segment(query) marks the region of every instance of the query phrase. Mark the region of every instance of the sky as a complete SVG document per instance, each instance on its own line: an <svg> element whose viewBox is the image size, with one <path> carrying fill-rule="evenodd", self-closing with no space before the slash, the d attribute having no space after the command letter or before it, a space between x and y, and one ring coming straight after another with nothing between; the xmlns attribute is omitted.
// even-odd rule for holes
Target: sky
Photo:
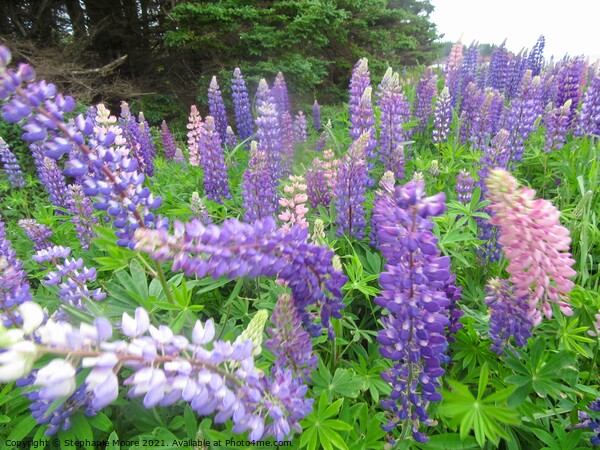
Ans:
<svg viewBox="0 0 600 450"><path fill-rule="evenodd" d="M583 55L596 59L600 58L600 0L429 0L435 9L430 18L437 26L438 32L444 34L443 41L460 41L467 46L473 41L489 44L501 44L506 38L506 47L516 53L523 48L531 49L540 35L544 34L546 42L544 55L547 59L552 55L559 59L566 54L573 56Z"/></svg>

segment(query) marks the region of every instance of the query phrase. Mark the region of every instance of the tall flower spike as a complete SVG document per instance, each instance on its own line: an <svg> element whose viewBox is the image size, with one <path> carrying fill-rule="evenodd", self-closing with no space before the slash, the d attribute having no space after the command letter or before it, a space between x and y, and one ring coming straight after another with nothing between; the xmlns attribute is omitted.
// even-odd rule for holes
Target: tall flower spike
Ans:
<svg viewBox="0 0 600 450"><path fill-rule="evenodd" d="M156 149L152 137L150 127L144 116L143 112L139 112L139 117L139 153L134 155L138 160L139 167L145 175L151 177L154 173L154 159L156 156Z"/></svg>
<svg viewBox="0 0 600 450"><path fill-rule="evenodd" d="M299 378L304 381L308 381L311 370L317 368L317 358L313 353L312 343L309 334L302 329L300 317L295 309L293 300L289 294L280 294L271 318L274 327L267 330L270 337L265 343L265 347L276 357L274 365L283 369L290 368L295 378Z"/></svg>
<svg viewBox="0 0 600 450"><path fill-rule="evenodd" d="M217 82L216 76L213 76L208 89L208 101L209 115L214 118L215 128L222 143L226 141L226 130L228 125L227 120L227 115L220 88Z"/></svg>
<svg viewBox="0 0 600 450"><path fill-rule="evenodd" d="M350 82L349 117L351 126L350 131L350 136L355 140L366 132L370 132L370 136L366 150L366 157L373 159L376 155L377 141L374 126L375 123L371 97L372 91L367 58L362 58L357 63L354 68Z"/></svg>
<svg viewBox="0 0 600 450"><path fill-rule="evenodd" d="M7 143L0 136L0 161L8 177L9 183L12 187L20 188L25 186L26 184L23 174L17 159L11 151Z"/></svg>
<svg viewBox="0 0 600 450"><path fill-rule="evenodd" d="M560 150L566 142L566 137L568 130L568 123L570 112L571 100L569 99L562 107L552 108L552 104L550 102L544 121L546 128L546 135L544 151L549 152L555 150Z"/></svg>
<svg viewBox="0 0 600 450"><path fill-rule="evenodd" d="M320 131L321 129L321 109L319 104L315 98L312 108L313 125L313 129L316 131Z"/></svg>
<svg viewBox="0 0 600 450"><path fill-rule="evenodd" d="M434 425L427 412L428 404L441 400L441 396L437 390L440 386L440 377L445 373L440 364L449 360L445 353L447 348L446 327L450 325L448 310L450 303L446 295L446 287L450 280L449 258L440 256L436 238L431 231L433 224L430 218L441 215L445 210L445 194L441 193L431 197L425 197L424 183L411 181L404 186L397 186L391 194L379 194L374 203L374 221L382 253L386 260L385 271L381 273L379 279L382 289L374 302L388 311L382 318L383 328L377 335L381 354L392 361L394 366L382 373L382 378L392 385L392 393L389 398L382 401L382 406L393 415L383 428L390 432L400 423L404 430L411 429L414 440L425 443L428 439L420 430L420 425Z"/></svg>
<svg viewBox="0 0 600 450"><path fill-rule="evenodd" d="M165 120L163 120L161 126L161 137L162 141L166 159L169 161L174 161L177 155L177 148L172 134Z"/></svg>
<svg viewBox="0 0 600 450"><path fill-rule="evenodd" d="M277 203L277 192L272 182L272 178L268 158L266 152L259 150L256 141L252 141L250 147L250 158L248 166L243 176L242 186L243 206L246 210L244 214L244 221L251 223L257 220L264 219L274 215L278 208Z"/></svg>
<svg viewBox="0 0 600 450"><path fill-rule="evenodd" d="M82 186L75 184L69 185L70 196L72 201L69 207L69 212L73 215L71 221L74 225L77 236L81 243L82 249L87 250L89 249L91 241L95 236L92 226L95 225L98 221L97 217L93 216L93 210L90 199L84 195Z"/></svg>
<svg viewBox="0 0 600 450"><path fill-rule="evenodd" d="M204 186L207 198L222 204L223 200L231 198L228 181L227 168L225 161L223 147L217 130L215 125L215 121L213 117L207 116L203 125L202 132L200 136L199 145L200 158L204 172Z"/></svg>
<svg viewBox="0 0 600 450"><path fill-rule="evenodd" d="M472 198L472 194L474 186L474 181L472 177L468 171L461 169L457 175L455 189L457 193L457 198L458 202L466 205L470 202Z"/></svg>
<svg viewBox="0 0 600 450"><path fill-rule="evenodd" d="M231 278L246 276L253 278L260 276L277 277L289 283L295 306L302 318L303 323L313 335L319 335L322 327L328 328L330 336L334 334L330 322L330 317L341 318L341 289L346 279L342 273L334 269L331 262L333 252L307 243L307 229L294 225L286 232L278 228L272 217L249 224L232 219L226 220L221 227L214 225L203 226L197 219L185 224L175 221L173 235L161 230L140 230L136 237L138 241L137 249L149 254L154 259L173 262L172 271L182 270L188 276L194 274L201 278L210 274L215 279L224 276ZM310 305L316 305L320 313L321 325L313 323L311 315L306 309Z"/></svg>
<svg viewBox="0 0 600 450"><path fill-rule="evenodd" d="M24 230L28 237L33 243L36 251L44 249L48 247L52 246L48 240L53 234L50 228L46 225L40 224L34 219L21 219L18 223L20 227Z"/></svg>
<svg viewBox="0 0 600 450"><path fill-rule="evenodd" d="M424 133L427 129L428 124L432 111L432 105L433 99L437 92L436 81L437 83L437 78L434 72L430 69L426 69L425 73L418 83L416 94L416 99L415 108L413 114L418 121L417 132Z"/></svg>
<svg viewBox="0 0 600 450"><path fill-rule="evenodd" d="M4 224L0 219L0 326L8 327L23 323L16 306L31 300L31 294L26 272L22 268L22 263L17 257L15 252L12 247L11 242L7 239Z"/></svg>
<svg viewBox="0 0 600 450"><path fill-rule="evenodd" d="M368 176L366 158L366 149L369 139L369 133L364 133L360 138L354 141L339 165L334 189L335 207L337 214L336 223L337 227L336 235L340 236L345 233L359 240L363 238L366 225L364 204Z"/></svg>
<svg viewBox="0 0 600 450"><path fill-rule="evenodd" d="M285 197L279 199L279 204L284 210L277 216L284 222L282 228L288 232L292 225L297 225L303 228L308 228L308 223L305 216L309 209L305 205L308 199L306 192L307 186L304 177L300 176L289 176L290 183L284 186Z"/></svg>
<svg viewBox="0 0 600 450"><path fill-rule="evenodd" d="M279 184L283 169L281 160L282 158L281 148L282 132L281 125L278 119L277 112L275 105L267 101L258 107L258 116L256 120L256 124L257 130L256 135L259 150L266 153L271 173L271 181L274 191Z"/></svg>
<svg viewBox="0 0 600 450"><path fill-rule="evenodd" d="M253 121L250 102L245 81L239 68L235 68L231 82L232 96L233 100L237 131L240 138L243 141L247 140L253 133Z"/></svg>
<svg viewBox="0 0 600 450"><path fill-rule="evenodd" d="M306 173L307 195L311 208L316 209L320 205L326 208L328 207L331 200L330 190L328 186L324 171L317 168L317 164L313 162L313 168L308 168Z"/></svg>
<svg viewBox="0 0 600 450"><path fill-rule="evenodd" d="M548 318L553 317L550 302L557 303L563 314L572 316L573 312L567 302L567 296L574 284L569 279L577 274L571 267L575 262L567 251L571 242L568 229L561 225L559 219L560 213L552 203L543 199L534 199L535 191L527 187L520 187L516 179L503 169L494 169L487 180L488 198L491 202L490 209L495 213L491 220L492 224L499 226L501 230L499 241L510 263L506 270L511 275L510 280L514 287L515 296L528 296L529 309L528 314L534 325L540 324L543 314Z"/></svg>
<svg viewBox="0 0 600 450"><path fill-rule="evenodd" d="M529 307L527 303L527 296L516 296L509 285L508 281L496 278L489 280L486 289L487 294L485 301L490 310L490 326L489 333L493 343L490 349L501 355L507 349L511 348L511 339L514 339L514 343L518 346L524 346L531 335L532 323L529 313Z"/></svg>
<svg viewBox="0 0 600 450"><path fill-rule="evenodd" d="M293 123L294 129L294 138L295 142L300 143L305 143L307 139L307 128L306 117L302 111L298 111L300 112L295 116L294 125Z"/></svg>
<svg viewBox="0 0 600 450"><path fill-rule="evenodd" d="M600 135L600 74L597 74L592 80L589 87L586 91L582 102L581 109L575 133L578 136L586 135L589 136L596 136L596 140Z"/></svg>
<svg viewBox="0 0 600 450"><path fill-rule="evenodd" d="M448 87L446 85L438 96L436 101L434 113L434 119L432 135L432 141L435 143L447 142L450 131L450 126L452 122L452 108L450 95Z"/></svg>
<svg viewBox="0 0 600 450"><path fill-rule="evenodd" d="M379 158L384 164L386 170L394 172L397 178L402 178L404 175L404 150L403 143L409 138L401 125L408 122L410 118L410 104L405 99L401 91L398 74L393 72L389 67L379 87L379 107L381 112L380 121L380 139Z"/></svg>
<svg viewBox="0 0 600 450"><path fill-rule="evenodd" d="M205 225L212 223L212 220L201 197L199 195L195 190L192 194L191 200L190 209L193 215Z"/></svg>
<svg viewBox="0 0 600 450"><path fill-rule="evenodd" d="M70 201L69 195L66 189L66 180L62 172L58 167L55 161L44 156L42 148L39 145L33 144L29 146L37 171L39 179L48 193L50 201L53 205L65 208L69 207Z"/></svg>
<svg viewBox="0 0 600 450"><path fill-rule="evenodd" d="M451 100L451 104L456 107L460 95L460 75L463 57L463 46L460 42L456 42L452 47L446 63L445 72L445 84L449 89Z"/></svg>
<svg viewBox="0 0 600 450"><path fill-rule="evenodd" d="M202 131L203 122L196 106L192 104L189 119L187 126L188 131L187 135L187 139L190 165L199 167L200 163L199 142Z"/></svg>
<svg viewBox="0 0 600 450"><path fill-rule="evenodd" d="M272 95L278 112L280 117L285 112L291 112L289 96L285 79L282 72L278 72L275 79L273 84Z"/></svg>

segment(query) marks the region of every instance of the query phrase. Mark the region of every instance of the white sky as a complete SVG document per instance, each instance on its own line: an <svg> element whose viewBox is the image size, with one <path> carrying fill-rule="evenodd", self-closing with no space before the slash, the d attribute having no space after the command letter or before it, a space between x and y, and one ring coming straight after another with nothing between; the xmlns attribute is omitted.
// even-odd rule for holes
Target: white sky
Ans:
<svg viewBox="0 0 600 450"><path fill-rule="evenodd" d="M480 43L501 44L506 37L506 47L515 53L524 48L531 49L540 35L544 34L546 41L544 55L547 59L553 54L557 59L567 54L574 56L583 55L600 59L600 0L430 0L435 9L431 16L431 21L437 25L438 32L444 34L443 41L456 41L460 39L463 44L468 45L475 41Z"/></svg>

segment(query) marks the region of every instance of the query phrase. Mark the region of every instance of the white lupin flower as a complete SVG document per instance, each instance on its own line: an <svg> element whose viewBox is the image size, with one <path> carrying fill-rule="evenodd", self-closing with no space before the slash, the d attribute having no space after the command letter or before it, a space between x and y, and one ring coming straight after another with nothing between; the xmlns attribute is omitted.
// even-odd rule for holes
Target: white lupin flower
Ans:
<svg viewBox="0 0 600 450"><path fill-rule="evenodd" d="M38 353L36 345L30 341L21 341L12 345L4 352L0 353L0 382L7 383L28 375L33 368L33 366L38 357Z"/></svg>
<svg viewBox="0 0 600 450"><path fill-rule="evenodd" d="M19 311L21 316L23 320L23 323L21 328L26 335L30 334L34 331L39 328L42 323L44 319L44 313L41 307L37 303L30 301L22 303L19 307Z"/></svg>

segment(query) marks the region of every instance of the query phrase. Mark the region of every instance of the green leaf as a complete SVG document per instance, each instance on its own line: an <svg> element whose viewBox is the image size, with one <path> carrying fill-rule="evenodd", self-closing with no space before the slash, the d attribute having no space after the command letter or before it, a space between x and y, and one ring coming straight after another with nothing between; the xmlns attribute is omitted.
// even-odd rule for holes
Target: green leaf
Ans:
<svg viewBox="0 0 600 450"><path fill-rule="evenodd" d="M108 439L108 443L106 447L106 450L120 450L119 439L118 435L117 435L116 431L114 431L109 435Z"/></svg>

